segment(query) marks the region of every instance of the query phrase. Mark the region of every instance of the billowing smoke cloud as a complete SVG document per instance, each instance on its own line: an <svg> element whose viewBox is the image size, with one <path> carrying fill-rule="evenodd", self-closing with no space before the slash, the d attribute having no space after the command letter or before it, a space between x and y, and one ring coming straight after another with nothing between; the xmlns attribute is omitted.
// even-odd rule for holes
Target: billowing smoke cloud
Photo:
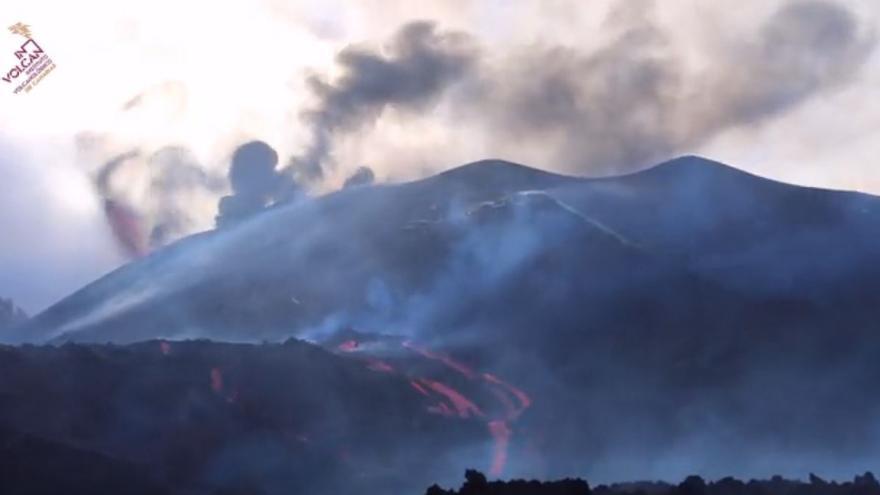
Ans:
<svg viewBox="0 0 880 495"><path fill-rule="evenodd" d="M138 257L193 231L200 225L194 204L214 197L225 187L222 179L208 173L195 159L187 149L179 146L166 146L145 157L142 151L135 149L117 156L102 166L96 175L95 186L104 203L105 214L115 238L120 246L129 257Z"/></svg>
<svg viewBox="0 0 880 495"><path fill-rule="evenodd" d="M233 154L228 175L233 194L222 198L218 204L217 227L223 227L233 225L259 212L274 203L281 203L295 199L299 194L299 188L290 175L276 169L278 162L278 153L264 141L251 141L238 147Z"/></svg>
<svg viewBox="0 0 880 495"><path fill-rule="evenodd" d="M844 6L820 0L789 2L764 22L755 39L718 49L704 68L690 71L684 52L673 43L672 38L651 16L650 2L621 2L603 25L611 41L595 51L585 52L570 46L532 47L504 60L502 66L484 70L474 92L464 106L478 120L488 116L488 124L497 135L492 140L504 147L504 141L534 143L551 150L551 161L561 168L594 174L630 171L651 164L675 154L694 150L727 129L759 124L786 111L817 94L848 81L866 59L874 45L873 35L860 33L858 23Z"/></svg>
<svg viewBox="0 0 880 495"><path fill-rule="evenodd" d="M475 62L476 54L469 36L459 32L441 32L430 22L413 22L403 26L392 39L385 54L358 47L345 48L336 58L344 74L334 81L315 76L308 81L319 101L316 108L305 113L304 117L311 127L311 142L305 153L292 159L291 166L297 175L307 181L321 178L330 159L334 137L338 134L352 132L376 119L388 107L404 110L424 109L437 100L450 85L461 78Z"/></svg>
<svg viewBox="0 0 880 495"><path fill-rule="evenodd" d="M229 183L234 193L219 202L217 225L232 223L271 204L299 195L298 182L309 184L324 179L324 172L334 164L334 145L345 137L361 134L390 108L406 119L443 101L490 153L516 155L525 148L540 148L548 166L590 175L631 171L681 153L694 151L729 129L760 124L784 113L825 90L840 86L852 79L875 45L872 33L862 32L853 14L842 5L822 0L798 0L786 3L758 27L754 37L710 49L710 61L694 71L669 29L655 19L652 1L616 3L604 23L602 37L608 41L595 50L569 45L514 47L494 58L486 57L473 35L458 31L442 31L433 22L417 21L403 25L380 51L357 45L346 48L335 57L341 74L338 78L311 76L307 82L318 102L302 115L312 136L304 153L293 157L286 170L276 170L277 158L269 165L232 166ZM146 159L130 152L106 163L96 179L112 229L127 253L136 256L194 230L191 200L214 202L223 188L222 179L208 175L184 148L168 147ZM127 112L169 107L176 113L186 106L187 94L179 83L169 81L143 92L124 105ZM132 164L149 171L147 194L119 193L120 183L130 182ZM367 166L351 172L342 187L372 183L377 175ZM381 168L393 178L396 162ZM248 174L263 185L246 185ZM463 91L449 91L456 83ZM110 180L124 174L126 180Z"/></svg>

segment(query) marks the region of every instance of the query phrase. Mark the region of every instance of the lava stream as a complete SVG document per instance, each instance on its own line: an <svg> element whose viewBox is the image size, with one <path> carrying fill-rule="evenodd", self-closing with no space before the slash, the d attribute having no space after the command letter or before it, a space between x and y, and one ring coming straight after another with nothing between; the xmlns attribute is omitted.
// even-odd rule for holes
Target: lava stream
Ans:
<svg viewBox="0 0 880 495"><path fill-rule="evenodd" d="M509 423L515 421L524 410L531 406L531 398L524 392L489 373L483 373L480 377L503 407L505 414L500 418L492 418L487 421L487 425L494 442L492 460L489 472L491 476L500 476L507 462L509 445L512 434ZM478 377L472 369L444 354L437 353L406 341L401 345L429 359L437 361L454 370L470 380L474 380ZM450 387L437 382L432 382L422 379L422 383L429 384L433 390L446 396L453 404L460 417L469 417L462 414L462 407L473 406L475 411L479 411L478 417L485 416L479 408L472 402ZM451 411L443 404L428 409L432 412L449 416ZM511 400L508 394L512 395L519 403L519 408Z"/></svg>
<svg viewBox="0 0 880 495"><path fill-rule="evenodd" d="M428 391L423 388L416 380L410 380L410 385L423 395L428 396L430 396L429 395Z"/></svg>
<svg viewBox="0 0 880 495"><path fill-rule="evenodd" d="M441 362L447 366L457 371L468 378L474 378L475 374L471 369L448 356L443 354L436 353L425 348L417 346L408 341L402 343L403 347L413 351L429 359Z"/></svg>
<svg viewBox="0 0 880 495"><path fill-rule="evenodd" d="M367 362L367 368L371 370L380 372L391 373L395 371L393 367L389 364L383 361L374 359L368 359Z"/></svg>
<svg viewBox="0 0 880 495"><path fill-rule="evenodd" d="M496 420L488 422L489 431L494 440L492 461L489 472L491 476L497 477L501 475L507 460L507 456L511 433L506 421Z"/></svg>
<svg viewBox="0 0 880 495"><path fill-rule="evenodd" d="M421 383L449 400L459 417L464 418L468 418L472 415L476 417L484 417L484 412L470 400L456 390L440 382L427 379L420 379Z"/></svg>
<svg viewBox="0 0 880 495"><path fill-rule="evenodd" d="M432 361L435 361L461 375L469 382L481 384L497 400L501 407L501 412L488 414L462 392L445 383L429 378L407 376L408 382L415 391L424 396L438 399L437 403L428 407L428 412L446 417L467 419L478 418L485 421L494 443L489 474L496 477L501 475L508 459L508 452L513 432L510 425L532 404L531 398L523 391L509 384L489 373L477 373L471 368L447 355L417 345L409 341L403 341L402 347ZM394 367L384 361L364 356L363 360L367 369L389 373L397 373ZM363 352L358 340L347 340L335 346L337 351L346 353Z"/></svg>
<svg viewBox="0 0 880 495"><path fill-rule="evenodd" d="M351 352L356 351L359 345L356 340L347 340L337 345L337 350L344 352Z"/></svg>

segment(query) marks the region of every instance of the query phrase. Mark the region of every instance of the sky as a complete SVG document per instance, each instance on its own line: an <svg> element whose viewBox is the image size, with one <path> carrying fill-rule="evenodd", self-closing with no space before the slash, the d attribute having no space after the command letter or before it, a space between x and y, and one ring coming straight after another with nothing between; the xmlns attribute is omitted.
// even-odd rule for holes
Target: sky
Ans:
<svg viewBox="0 0 880 495"><path fill-rule="evenodd" d="M9 85L0 84L0 295L10 297L32 314L128 261L134 254L119 243L108 221L108 199L164 235L153 238L153 248L183 235L213 227L218 198L230 192L226 172L234 147L253 139L263 139L278 151L280 166L301 175L315 193L336 189L360 166L370 166L379 181L404 181L491 156L563 173L592 176L631 172L680 154L700 154L767 177L797 184L880 194L880 172L874 162L880 154L880 56L874 42L880 27L880 4L872 0L741 0L735 3L700 0L348 0L106 1L31 0L4 5L0 18L3 27L24 21L57 68L28 94L13 94ZM0 31L0 61L11 67L17 36ZM106 163L128 152L124 165L108 169Z"/></svg>

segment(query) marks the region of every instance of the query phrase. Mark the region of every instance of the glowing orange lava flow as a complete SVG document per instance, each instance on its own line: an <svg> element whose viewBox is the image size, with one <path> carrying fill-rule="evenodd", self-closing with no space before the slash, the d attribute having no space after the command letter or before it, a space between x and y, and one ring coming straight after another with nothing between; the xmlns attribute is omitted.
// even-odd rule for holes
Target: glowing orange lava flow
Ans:
<svg viewBox="0 0 880 495"><path fill-rule="evenodd" d="M122 202L107 198L104 202L104 211L114 237L130 258L139 258L149 253L149 244L142 216L133 209Z"/></svg>
<svg viewBox="0 0 880 495"><path fill-rule="evenodd" d="M512 434L509 424L517 419L523 411L532 405L531 398L521 390L488 373L483 373L479 377L503 406L505 413L500 417L490 418L487 422L488 430L494 441L492 459L489 472L491 476L500 476L507 462L509 445ZM479 417L485 417L482 411L471 401L450 387L441 383L420 378L420 382L436 392L446 397L453 405L459 417L466 418L472 413ZM407 341L401 345L427 358L440 362L471 380L477 379L477 374L470 368L446 355L434 352L415 345ZM428 411L452 417L452 411L444 402L432 407ZM423 387L418 387L416 381L411 381L412 386L427 396ZM514 404L510 397L511 395L519 404Z"/></svg>
<svg viewBox="0 0 880 495"><path fill-rule="evenodd" d="M498 476L502 473L507 460L507 455L511 433L506 421L495 420L488 422L489 431L494 440L494 446L491 466L489 471L492 476Z"/></svg>
<svg viewBox="0 0 880 495"><path fill-rule="evenodd" d="M381 360L369 359L367 362L367 368L374 371L381 372L389 373L394 372L394 368L389 364Z"/></svg>
<svg viewBox="0 0 880 495"><path fill-rule="evenodd" d="M493 440L492 458L489 472L491 476L497 477L501 475L507 462L510 443L513 432L510 426L532 403L531 398L521 390L488 373L477 373L469 367L447 355L404 341L401 345L406 349L430 360L435 361L463 376L467 381L479 383L488 390L501 406L502 412L487 414L472 400L448 384L439 381L421 377L407 377L412 388L423 396L436 398L439 402L427 407L428 412L446 417L467 419L476 418L486 421L487 429ZM396 373L395 369L387 362L367 357L364 361L368 369L381 372ZM336 351L350 353L362 350L357 340L347 340L336 346ZM219 385L222 389L222 375Z"/></svg>
<svg viewBox="0 0 880 495"><path fill-rule="evenodd" d="M354 340L346 340L338 345L337 348L339 351L346 352L351 352L355 351L358 347L358 342Z"/></svg>
<svg viewBox="0 0 880 495"><path fill-rule="evenodd" d="M430 394L415 380L411 380L410 382L411 386L423 395L427 396Z"/></svg>
<svg viewBox="0 0 880 495"><path fill-rule="evenodd" d="M441 362L447 366L457 371L468 378L474 378L474 372L466 366L445 355L433 352L425 348L419 347L408 341L404 341L402 344L403 347L413 351L429 359Z"/></svg>
<svg viewBox="0 0 880 495"><path fill-rule="evenodd" d="M530 397L523 391L511 385L488 373L483 373L483 379L508 391L520 402L520 406L517 411L516 415L517 415L529 407L532 402Z"/></svg>
<svg viewBox="0 0 880 495"><path fill-rule="evenodd" d="M459 392L452 388L442 383L427 379L420 379L421 383L439 394L449 400L459 417L464 418L468 418L472 415L476 417L483 417L484 415L481 409Z"/></svg>

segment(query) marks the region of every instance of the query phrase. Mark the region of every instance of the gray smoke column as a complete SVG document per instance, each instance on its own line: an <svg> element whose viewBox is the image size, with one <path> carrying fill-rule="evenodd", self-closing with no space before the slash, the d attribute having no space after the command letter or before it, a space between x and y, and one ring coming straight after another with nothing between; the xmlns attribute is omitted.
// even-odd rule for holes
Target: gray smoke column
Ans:
<svg viewBox="0 0 880 495"><path fill-rule="evenodd" d="M263 141L250 141L237 147L233 154L228 175L233 194L221 198L218 204L217 227L225 227L234 225L262 211L270 205L295 199L299 191L297 185L290 176L277 170L278 154L273 148Z"/></svg>
<svg viewBox="0 0 880 495"><path fill-rule="evenodd" d="M303 154L292 159L290 165L297 177L307 181L320 179L329 160L335 135L353 131L376 120L387 107L408 110L421 110L437 100L446 89L469 71L475 63L476 53L468 35L457 32L441 32L432 22L416 21L405 25L395 34L384 53L357 47L348 47L337 56L337 63L343 68L343 75L334 82L314 75L308 82L318 100L317 107L304 113L303 117L311 127L311 143Z"/></svg>
<svg viewBox="0 0 880 495"><path fill-rule="evenodd" d="M707 60L698 69L688 65L686 52L675 43L671 28L654 20L652 2L619 2L602 28L607 42L595 50L559 45L527 47L507 57L501 65L481 72L477 90L458 106L486 125L496 143L534 143L552 152L547 162L571 171L612 174L632 171L681 153L693 151L728 129L759 124L781 115L822 92L848 83L876 45L873 33L862 31L853 13L841 4L820 0L799 0L786 3L765 20L759 20L754 34L746 33L738 40L707 48Z"/></svg>

